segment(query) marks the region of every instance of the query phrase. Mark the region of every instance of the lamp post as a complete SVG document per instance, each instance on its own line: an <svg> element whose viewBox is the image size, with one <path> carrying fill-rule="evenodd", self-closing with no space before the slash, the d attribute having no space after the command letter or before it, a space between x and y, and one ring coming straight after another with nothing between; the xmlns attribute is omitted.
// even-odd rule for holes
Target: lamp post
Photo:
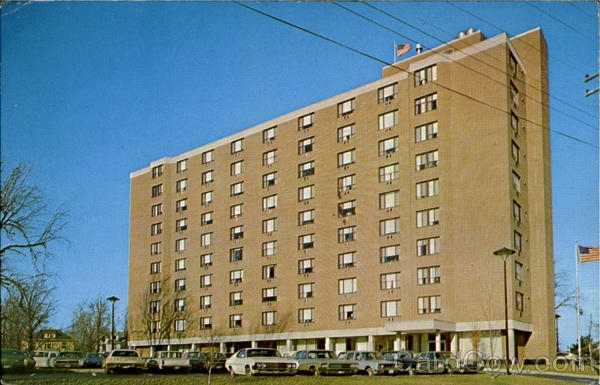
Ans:
<svg viewBox="0 0 600 385"><path fill-rule="evenodd" d="M509 339L508 316L508 304L507 281L507 274L506 263L509 256L515 253L515 250L509 249L504 247L500 249L493 252L494 255L498 255L502 257L504 264L504 287L505 321L506 355L506 367L507 375L510 375L509 361L510 359Z"/></svg>
<svg viewBox="0 0 600 385"><path fill-rule="evenodd" d="M558 325L558 321L561 316L559 314L555 314L555 325L556 343L556 351L557 353L560 352L559 345L559 334Z"/></svg>
<svg viewBox="0 0 600 385"><path fill-rule="evenodd" d="M115 296L111 296L106 299L111 302L111 321L111 339L110 337L111 345L111 352L114 348L114 341L115 331L114 310L114 305L116 301L119 301L119 298Z"/></svg>

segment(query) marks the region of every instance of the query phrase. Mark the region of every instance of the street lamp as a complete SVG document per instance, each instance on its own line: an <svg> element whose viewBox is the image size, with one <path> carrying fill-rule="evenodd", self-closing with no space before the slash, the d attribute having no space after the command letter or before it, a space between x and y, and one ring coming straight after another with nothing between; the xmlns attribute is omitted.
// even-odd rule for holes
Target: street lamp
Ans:
<svg viewBox="0 0 600 385"><path fill-rule="evenodd" d="M504 266L504 287L505 319L505 325L506 347L506 367L507 375L510 375L509 360L510 351L509 346L509 339L508 316L508 305L507 282L507 275L506 262L509 256L515 253L515 250L509 249L504 247L500 249L493 252L494 255L498 255L503 258Z"/></svg>
<svg viewBox="0 0 600 385"><path fill-rule="evenodd" d="M558 321L561 316L559 314L555 314L555 325L556 343L556 349L557 353L560 352L559 345L559 334L558 325Z"/></svg>
<svg viewBox="0 0 600 385"><path fill-rule="evenodd" d="M119 301L119 297L112 296L107 298L107 300L111 302L112 308L111 317L112 321L111 326L111 340L110 338L111 344L111 352L114 348L115 326L114 315L114 305L116 301Z"/></svg>

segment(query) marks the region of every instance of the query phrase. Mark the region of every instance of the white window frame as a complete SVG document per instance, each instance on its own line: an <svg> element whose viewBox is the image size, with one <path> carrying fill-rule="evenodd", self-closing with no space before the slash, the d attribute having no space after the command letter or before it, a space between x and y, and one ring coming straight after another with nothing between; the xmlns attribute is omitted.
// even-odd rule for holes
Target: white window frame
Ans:
<svg viewBox="0 0 600 385"><path fill-rule="evenodd" d="M391 218L383 220L380 221L380 236L389 236L398 233L400 229L400 222L399 218L395 217L397 218Z"/></svg>
<svg viewBox="0 0 600 385"><path fill-rule="evenodd" d="M386 273L380 274L380 290L388 290L399 289L401 286L401 272L390 272Z"/></svg>
<svg viewBox="0 0 600 385"><path fill-rule="evenodd" d="M383 114L379 115L378 122L378 130L389 130L398 124L398 110L394 110L394 111L387 112Z"/></svg>
<svg viewBox="0 0 600 385"><path fill-rule="evenodd" d="M352 278L347 278L339 279L338 282L338 293L339 295L343 295L352 294L357 292L357 278L355 277L350 277Z"/></svg>

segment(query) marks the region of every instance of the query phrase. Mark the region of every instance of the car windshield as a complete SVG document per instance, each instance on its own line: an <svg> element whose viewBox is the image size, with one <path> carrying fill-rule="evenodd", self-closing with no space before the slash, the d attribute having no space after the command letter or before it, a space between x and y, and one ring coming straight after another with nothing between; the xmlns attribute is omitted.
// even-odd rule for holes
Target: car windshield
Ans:
<svg viewBox="0 0 600 385"><path fill-rule="evenodd" d="M48 353L46 352L42 352L36 351L33 356L36 357L47 357L48 355Z"/></svg>
<svg viewBox="0 0 600 385"><path fill-rule="evenodd" d="M247 351L247 356L250 357L280 357L280 355L278 351L273 349L251 349Z"/></svg>
<svg viewBox="0 0 600 385"><path fill-rule="evenodd" d="M137 353L135 351L119 350L121 351L118 350L114 351L113 351L111 355L114 357L137 357Z"/></svg>
<svg viewBox="0 0 600 385"><path fill-rule="evenodd" d="M380 360L384 359L382 354L379 352L365 352L360 354L361 360L370 360L368 361L375 360Z"/></svg>
<svg viewBox="0 0 600 385"><path fill-rule="evenodd" d="M58 354L60 358L80 358L83 356L81 352L62 352Z"/></svg>
<svg viewBox="0 0 600 385"><path fill-rule="evenodd" d="M311 351L309 352L308 353L308 358L311 359L326 359L333 358L334 356L332 352L328 351Z"/></svg>

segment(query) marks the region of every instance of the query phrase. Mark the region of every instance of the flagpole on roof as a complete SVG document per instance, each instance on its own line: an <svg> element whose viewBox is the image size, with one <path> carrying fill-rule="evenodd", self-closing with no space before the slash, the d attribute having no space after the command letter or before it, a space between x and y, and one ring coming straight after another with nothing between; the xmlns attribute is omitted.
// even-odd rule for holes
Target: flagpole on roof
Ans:
<svg viewBox="0 0 600 385"><path fill-rule="evenodd" d="M575 282L576 288L575 294L576 298L576 311L577 331L578 361L578 365L581 370L581 347L580 324L580 310L579 287L579 278L578 267L580 258L579 251L579 247L576 242L575 247L576 254L575 252L576 272L576 278Z"/></svg>
<svg viewBox="0 0 600 385"><path fill-rule="evenodd" d="M395 40L394 43L394 64L397 60L397 44Z"/></svg>

